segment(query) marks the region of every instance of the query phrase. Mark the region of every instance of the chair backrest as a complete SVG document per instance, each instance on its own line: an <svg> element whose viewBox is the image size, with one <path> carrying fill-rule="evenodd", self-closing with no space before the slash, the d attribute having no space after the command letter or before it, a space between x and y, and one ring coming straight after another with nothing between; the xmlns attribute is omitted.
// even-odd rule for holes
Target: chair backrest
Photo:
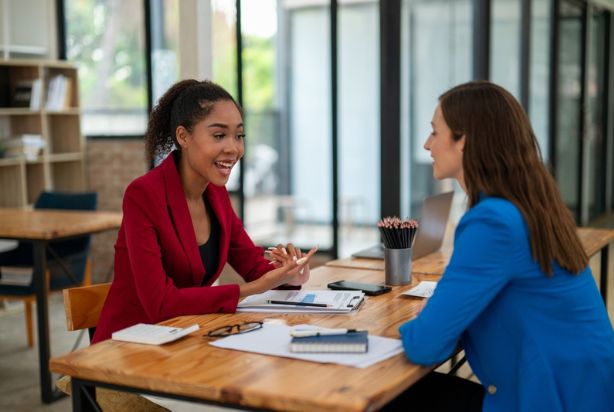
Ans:
<svg viewBox="0 0 614 412"><path fill-rule="evenodd" d="M86 262L90 246L90 235L86 235L66 240L50 242L50 246L57 255L61 258L63 263L69 267L74 276L77 281L77 285L82 283L86 267ZM97 204L97 192L76 192L72 193L56 192L42 192L39 196L34 205L34 209L90 210L88 211L96 210ZM52 290L72 286L76 285L54 261L53 256L48 255L49 269L51 274L50 287Z"/></svg>
<svg viewBox="0 0 614 412"><path fill-rule="evenodd" d="M67 330L71 331L94 328L97 324L105 301L111 285L111 283L106 283L95 285L63 289L64 303L67 325Z"/></svg>

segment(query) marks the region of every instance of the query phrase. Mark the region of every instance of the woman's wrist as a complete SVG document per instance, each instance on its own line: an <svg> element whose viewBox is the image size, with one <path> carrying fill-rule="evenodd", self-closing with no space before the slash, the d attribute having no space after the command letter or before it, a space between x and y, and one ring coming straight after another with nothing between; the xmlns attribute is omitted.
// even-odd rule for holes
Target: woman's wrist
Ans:
<svg viewBox="0 0 614 412"><path fill-rule="evenodd" d="M267 280L265 276L264 276L257 279L247 283L240 285L240 298L248 296L265 292L277 286Z"/></svg>

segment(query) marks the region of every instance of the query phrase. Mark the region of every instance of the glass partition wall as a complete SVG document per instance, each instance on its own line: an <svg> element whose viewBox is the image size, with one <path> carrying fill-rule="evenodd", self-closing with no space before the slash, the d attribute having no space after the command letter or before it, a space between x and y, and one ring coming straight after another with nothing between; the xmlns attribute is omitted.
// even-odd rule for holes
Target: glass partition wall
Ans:
<svg viewBox="0 0 614 412"><path fill-rule="evenodd" d="M380 2L365 0L328 1L264 0L256 5L249 1L214 0L214 8L224 4L222 33L213 32L216 39L225 32L228 48L213 44L224 56L225 68L214 72L217 79L242 86L247 135L243 174L244 218L247 228L259 244L294 243L306 248L319 243L320 248L343 257L378 240L374 224L380 216L382 198L380 146L380 39ZM472 79L475 74L474 45L488 44L487 61L491 78L525 101L545 161L552 164L566 202L580 221L582 209L587 220L603 213L605 177L607 76L606 71L610 12L576 0L490 0L488 43L476 43L476 8L483 3L472 0L401 0L400 159L400 215L420 218L420 204L425 197L448 189L461 190L451 181L434 181L428 152L423 149L438 96L452 86ZM236 53L237 42L229 41L236 26L233 4L241 5L240 52ZM230 78L232 55L241 57L241 82ZM556 31L559 43L554 54L552 35ZM239 189L239 179L235 175L229 187Z"/></svg>
<svg viewBox="0 0 614 412"><path fill-rule="evenodd" d="M336 75L333 82L332 60L331 5L329 1L232 1L216 0L212 2L213 32L214 79L234 91L239 79L229 77L237 63L231 58L238 43L231 36L237 25L236 10L240 11L240 42L242 98L246 129L246 152L242 162L243 172L242 192L238 173L234 173L227 187L243 194L245 226L256 243L267 245L291 242L305 249L317 245L324 251L342 256L379 241L375 223L379 217L379 7L378 1L343 1L336 5ZM334 203L333 175L337 176L336 199ZM339 98L333 111L333 86ZM339 157L332 156L334 141L338 147ZM335 223L338 239L335 243Z"/></svg>
<svg viewBox="0 0 614 412"><path fill-rule="evenodd" d="M326 2L314 2L306 7L305 2L279 2L275 0L241 1L242 74L246 132L243 191L245 206L244 223L256 243L263 244L293 243L305 249L317 244L324 250L332 249L332 180L331 133L330 8Z"/></svg>
<svg viewBox="0 0 614 412"><path fill-rule="evenodd" d="M422 200L427 196L452 189L461 190L452 180L437 181L433 178L430 154L423 147L431 129L430 123L439 96L452 86L471 80L472 76L472 2L468 0L403 0L402 5L401 78L402 88L401 109L402 151L401 164L403 168L401 215L420 218Z"/></svg>

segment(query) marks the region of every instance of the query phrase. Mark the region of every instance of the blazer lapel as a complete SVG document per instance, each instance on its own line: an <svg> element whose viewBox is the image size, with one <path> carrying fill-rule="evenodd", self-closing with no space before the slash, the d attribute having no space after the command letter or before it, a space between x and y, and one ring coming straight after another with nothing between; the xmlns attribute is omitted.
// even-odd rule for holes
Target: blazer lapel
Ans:
<svg viewBox="0 0 614 412"><path fill-rule="evenodd" d="M163 171L168 208L179 241L188 259L193 280L195 285L200 285L204 274L204 269L198 248L191 218L181 183L181 180L175 162L175 150L162 162L161 166Z"/></svg>

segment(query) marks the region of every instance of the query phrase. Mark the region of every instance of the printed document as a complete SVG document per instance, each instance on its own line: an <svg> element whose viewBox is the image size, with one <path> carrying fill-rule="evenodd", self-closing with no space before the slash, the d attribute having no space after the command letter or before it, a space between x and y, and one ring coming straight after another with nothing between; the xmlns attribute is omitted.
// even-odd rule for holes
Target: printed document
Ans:
<svg viewBox="0 0 614 412"><path fill-rule="evenodd" d="M237 312L271 312L300 313L350 313L358 309L365 297L364 292L360 291L339 290L335 291L327 290L271 290L261 294L249 296L240 302L237 307Z"/></svg>

